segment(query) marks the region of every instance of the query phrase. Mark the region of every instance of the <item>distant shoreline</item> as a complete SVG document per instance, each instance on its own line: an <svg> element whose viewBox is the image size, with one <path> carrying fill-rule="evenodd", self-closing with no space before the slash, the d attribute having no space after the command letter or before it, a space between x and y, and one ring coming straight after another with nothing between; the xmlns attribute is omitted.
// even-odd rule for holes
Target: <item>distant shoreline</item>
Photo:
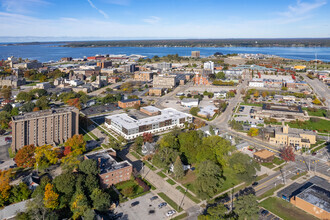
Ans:
<svg viewBox="0 0 330 220"><path fill-rule="evenodd" d="M4 43L0 43L0 46L10 46L33 45L56 44L60 47L69 47L73 48L82 47L90 48L101 47L196 47L194 48L203 47L215 48L218 47L299 47L303 48L310 47L330 47L330 38L287 38L289 39L282 38L277 39L193 39L149 40L112 40L106 41L102 40L96 41L60 41L38 42L30 42Z"/></svg>

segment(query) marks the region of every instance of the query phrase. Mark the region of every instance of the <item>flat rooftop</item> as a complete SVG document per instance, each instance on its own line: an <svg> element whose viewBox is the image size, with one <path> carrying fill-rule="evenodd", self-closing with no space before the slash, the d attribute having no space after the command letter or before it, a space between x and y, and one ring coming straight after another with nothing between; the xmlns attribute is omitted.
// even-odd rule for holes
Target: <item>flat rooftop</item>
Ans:
<svg viewBox="0 0 330 220"><path fill-rule="evenodd" d="M39 111L35 112L31 112L23 114L24 115L13 116L12 119L14 121L22 120L31 119L42 117L46 117L51 115L65 113L78 110L77 108L73 107L63 107L65 108L60 108L44 110Z"/></svg>
<svg viewBox="0 0 330 220"><path fill-rule="evenodd" d="M152 106L144 106L146 107L141 107L141 109L143 109L151 113L155 113L160 111L160 109L156 107Z"/></svg>
<svg viewBox="0 0 330 220"><path fill-rule="evenodd" d="M303 113L301 106L295 106L281 105L265 104L264 105L263 103L262 110L279 111L287 112L298 113Z"/></svg>
<svg viewBox="0 0 330 220"><path fill-rule="evenodd" d="M313 205L318 207L328 212L330 212L330 191L327 190L317 185L313 185L303 191L299 194L296 196L298 197Z"/></svg>
<svg viewBox="0 0 330 220"><path fill-rule="evenodd" d="M175 120L187 117L192 115L188 114L179 111L172 108L167 108L159 111L161 111L161 114L159 115L144 118L140 119L135 119L129 116L129 115L125 113L114 115L108 116L105 118L109 119L117 124L118 124L127 129L130 129L137 128L140 126L152 124L162 122L166 120Z"/></svg>
<svg viewBox="0 0 330 220"><path fill-rule="evenodd" d="M85 155L88 159L91 159L96 160L100 169L100 174L102 174L114 171L125 167L132 166L128 161L117 162L109 153L115 151L111 148L109 149L103 150L95 152L90 153Z"/></svg>
<svg viewBox="0 0 330 220"><path fill-rule="evenodd" d="M263 149L261 150L256 152L253 154L261 158L268 158L275 155L276 154L265 149Z"/></svg>
<svg viewBox="0 0 330 220"><path fill-rule="evenodd" d="M122 100L118 102L126 103L135 101L139 101L141 99L125 99L127 100Z"/></svg>

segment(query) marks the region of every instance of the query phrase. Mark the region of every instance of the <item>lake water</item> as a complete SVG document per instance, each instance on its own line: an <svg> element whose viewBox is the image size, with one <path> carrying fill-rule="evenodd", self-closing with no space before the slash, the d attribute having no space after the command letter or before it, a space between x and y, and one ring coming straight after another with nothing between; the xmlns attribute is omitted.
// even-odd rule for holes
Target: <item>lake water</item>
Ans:
<svg viewBox="0 0 330 220"><path fill-rule="evenodd" d="M98 54L124 54L128 55L135 54L143 55L151 58L156 55L161 56L165 56L169 54L178 54L181 56L190 56L192 51L200 51L201 56L208 56L212 55L216 52L220 52L224 54L233 53L251 53L256 54L256 53L276 55L285 58L310 60L315 59L315 54L317 54L317 58L324 61L330 62L330 47L319 47L315 48L299 47L253 47L221 47L213 48L206 47L202 48L194 47L92 47L73 48L67 47L58 47L59 44L52 44L30 45L6 46L0 46L0 59L6 59L11 56L34 59L44 62L53 60L56 61L63 57L81 58L85 56L92 56Z"/></svg>

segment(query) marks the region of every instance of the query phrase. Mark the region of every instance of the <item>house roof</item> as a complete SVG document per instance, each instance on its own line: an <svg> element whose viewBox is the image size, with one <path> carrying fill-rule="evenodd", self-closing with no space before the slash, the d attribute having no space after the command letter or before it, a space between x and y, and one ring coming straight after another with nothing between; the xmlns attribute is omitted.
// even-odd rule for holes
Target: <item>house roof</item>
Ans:
<svg viewBox="0 0 330 220"><path fill-rule="evenodd" d="M139 101L139 99L125 99L127 100L122 100L118 102L126 103L135 101Z"/></svg>
<svg viewBox="0 0 330 220"><path fill-rule="evenodd" d="M254 155L264 159L266 159L275 155L276 154L265 149L262 149L262 150L255 152Z"/></svg>

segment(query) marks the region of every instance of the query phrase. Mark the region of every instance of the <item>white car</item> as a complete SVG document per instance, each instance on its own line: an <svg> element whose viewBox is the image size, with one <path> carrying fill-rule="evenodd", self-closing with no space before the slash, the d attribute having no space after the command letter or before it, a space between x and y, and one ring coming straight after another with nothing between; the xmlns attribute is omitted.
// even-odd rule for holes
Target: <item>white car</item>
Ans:
<svg viewBox="0 0 330 220"><path fill-rule="evenodd" d="M169 217L175 214L177 212L175 210L171 210L167 212L166 215L168 217Z"/></svg>

